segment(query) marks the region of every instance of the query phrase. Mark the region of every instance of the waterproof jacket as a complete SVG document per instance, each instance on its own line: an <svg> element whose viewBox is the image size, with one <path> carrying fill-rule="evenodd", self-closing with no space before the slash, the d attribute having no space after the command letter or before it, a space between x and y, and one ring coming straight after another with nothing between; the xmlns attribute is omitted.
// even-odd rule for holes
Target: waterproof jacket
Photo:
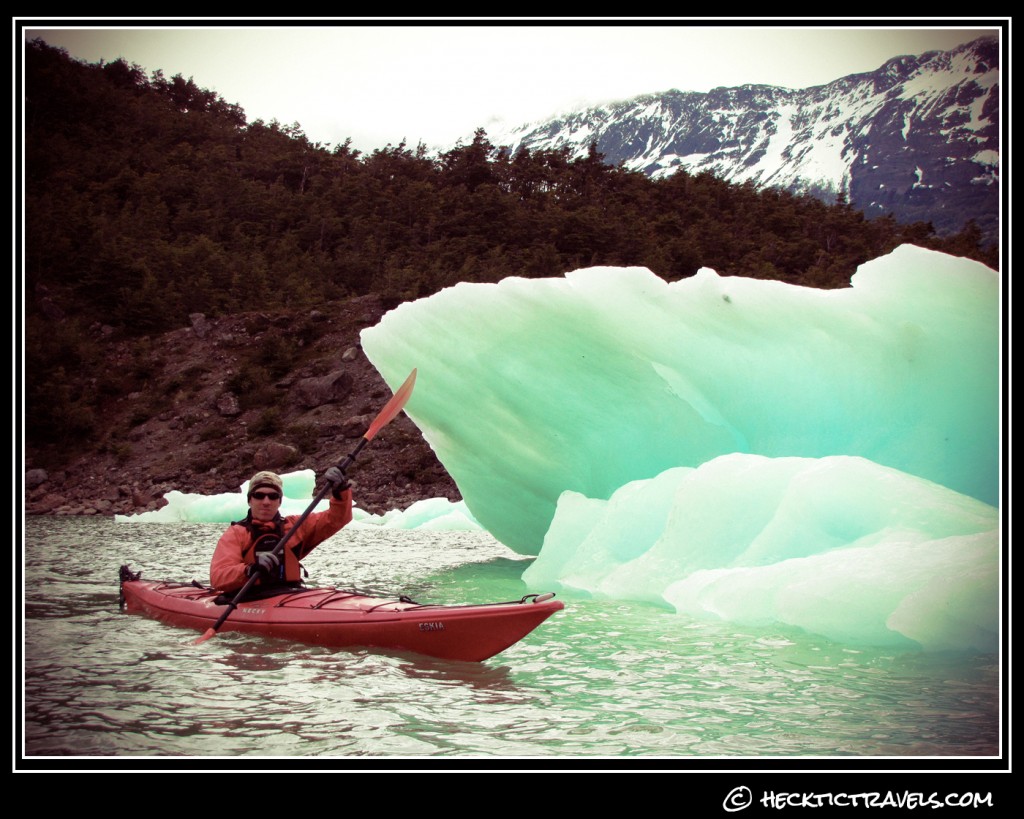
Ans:
<svg viewBox="0 0 1024 819"><path fill-rule="evenodd" d="M273 535L279 538L289 531L301 515L277 516L275 520L267 522L253 521L250 516L244 521L233 523L218 541L210 564L210 585L224 592L231 593L240 590L247 581L246 568L256 560L256 542L262 535ZM317 546L352 521L352 489L345 489L337 499L331 496L329 508L322 512L310 514L286 545L284 559L284 582L298 582L301 578L299 562ZM265 582L262 575L257 581L257 586Z"/></svg>

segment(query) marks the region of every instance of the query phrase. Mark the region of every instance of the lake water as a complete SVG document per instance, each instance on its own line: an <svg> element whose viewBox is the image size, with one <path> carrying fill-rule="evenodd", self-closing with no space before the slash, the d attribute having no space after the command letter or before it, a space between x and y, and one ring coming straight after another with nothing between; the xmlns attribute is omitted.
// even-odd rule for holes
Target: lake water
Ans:
<svg viewBox="0 0 1024 819"><path fill-rule="evenodd" d="M695 621L652 605L559 595L567 606L518 644L484 663L456 663L407 654L319 648L228 632L193 647L197 634L118 610L118 567L126 562L146 578L207 582L208 560L222 524L133 524L93 518L33 517L24 524L22 752L33 763L78 758L82 767L112 759L231 760L407 761L476 760L539 768L603 759L686 771L710 760L830 759L838 769L863 758L882 770L888 758L934 766L937 760L988 760L1000 754L1000 667L996 655L900 652L842 646L795 630L738 628L728 623ZM531 591L519 578L529 562L482 533L345 529L306 559L311 584L350 587L442 603L514 600Z"/></svg>

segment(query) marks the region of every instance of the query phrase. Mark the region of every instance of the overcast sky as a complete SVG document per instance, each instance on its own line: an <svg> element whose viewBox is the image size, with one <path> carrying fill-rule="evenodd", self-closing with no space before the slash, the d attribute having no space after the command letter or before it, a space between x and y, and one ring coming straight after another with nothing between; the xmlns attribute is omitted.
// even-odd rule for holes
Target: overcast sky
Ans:
<svg viewBox="0 0 1024 819"><path fill-rule="evenodd" d="M22 29L26 39L38 37L85 62L123 58L150 73L160 68L168 79L178 73L244 109L247 119L299 123L310 140L335 145L351 137L353 146L365 152L402 141L446 149L481 126L494 134L502 120L508 127L543 119L580 107L669 90L697 91L753 83L799 88L820 85L849 74L874 70L891 57L951 48L997 29L998 21L968 21L977 28L953 28L939 20L923 20L904 27L803 26L771 21L721 25L692 21L525 23L408 22L389 24L339 20L294 22L233 21L228 27L193 21L175 28L139 28L139 22L48 21L37 17L38 26Z"/></svg>

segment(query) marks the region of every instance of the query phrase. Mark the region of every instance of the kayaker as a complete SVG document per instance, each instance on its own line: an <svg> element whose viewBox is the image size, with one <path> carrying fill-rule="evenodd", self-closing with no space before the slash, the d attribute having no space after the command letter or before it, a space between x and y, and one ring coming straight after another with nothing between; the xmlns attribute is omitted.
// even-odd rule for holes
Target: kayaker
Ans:
<svg viewBox="0 0 1024 819"><path fill-rule="evenodd" d="M302 515L282 517L279 512L283 495L283 482L280 476L270 471L260 471L250 480L247 492L249 511L245 519L233 522L217 543L210 565L210 582L213 587L227 593L237 592L253 574L259 574L257 585L262 587L298 584L301 579L300 560L352 520L352 491L344 472L334 465L323 474L323 479L334 485L327 510L309 515L285 546L283 562L272 550Z"/></svg>

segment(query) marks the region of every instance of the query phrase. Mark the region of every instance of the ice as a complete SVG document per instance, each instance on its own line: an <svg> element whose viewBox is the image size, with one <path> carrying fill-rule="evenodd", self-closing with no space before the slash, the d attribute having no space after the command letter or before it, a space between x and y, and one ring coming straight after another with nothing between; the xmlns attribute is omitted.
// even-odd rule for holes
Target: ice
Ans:
<svg viewBox="0 0 1024 819"><path fill-rule="evenodd" d="M227 523L245 518L247 511L247 499L248 480L240 486L238 492L213 495L190 494L172 490L164 496L167 504L160 509L129 516L117 515L116 521L139 523L170 523L193 522ZM414 503L404 510L394 509L382 515L374 515L354 507L352 527L378 527L396 529L421 529L443 531L478 531L482 528L462 502L451 502L445 498L434 498ZM309 507L317 490L315 472L311 470L300 470L295 472L282 474L284 496L280 510L282 515L300 515ZM329 505L328 500L321 500L313 511L324 511Z"/></svg>
<svg viewBox="0 0 1024 819"><path fill-rule="evenodd" d="M850 455L814 459L732 454L717 458L695 469L680 468L623 487L605 502L570 493L563 495L539 558L524 572L523 579L534 588L566 588L600 597L668 603L680 612L697 617L712 616L747 625L786 624L846 642L946 649L994 650L998 636L998 518L992 506L919 478ZM645 510L642 526L631 526L636 508Z"/></svg>
<svg viewBox="0 0 1024 819"><path fill-rule="evenodd" d="M848 642L991 650L997 643L1000 558L1000 297L998 275L980 263L906 245L859 267L848 288L828 291L700 271L691 278L668 284L644 268L588 268L541 281L510 277L496 284L461 284L395 309L361 335L364 351L393 388L417 367L417 389L405 408L456 482L474 519L511 549L539 556L523 577L532 587L559 586L584 593L670 605L683 614L799 627Z"/></svg>
<svg viewBox="0 0 1024 819"><path fill-rule="evenodd" d="M417 387L406 409L457 483L473 516L503 543L524 554L538 553L563 490L606 499L620 486L680 466L695 467L722 454L745 452L775 457L857 455L995 504L998 492L999 322L997 273L978 263L905 244L889 255L861 266L847 289L825 291L762 280L720 277L709 269L669 285L644 268L591 268L544 280L509 278L495 284L458 284L431 297L399 306L361 336L365 353L393 387L418 367Z"/></svg>

